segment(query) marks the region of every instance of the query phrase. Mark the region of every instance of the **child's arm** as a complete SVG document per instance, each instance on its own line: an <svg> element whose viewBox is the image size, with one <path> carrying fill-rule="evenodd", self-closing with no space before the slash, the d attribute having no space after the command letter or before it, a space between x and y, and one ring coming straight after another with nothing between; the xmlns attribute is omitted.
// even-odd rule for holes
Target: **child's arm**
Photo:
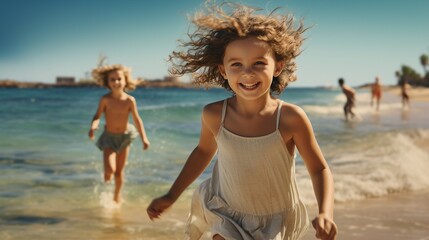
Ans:
<svg viewBox="0 0 429 240"><path fill-rule="evenodd" d="M107 99L106 101L105 97L102 97L99 102L98 108L92 120L90 129L88 135L91 140L95 139L94 138L94 131L99 128L98 127L100 120L100 118L105 109Z"/></svg>
<svg viewBox="0 0 429 240"><path fill-rule="evenodd" d="M333 221L334 199L334 186L332 174L326 161L315 138L311 124L303 109L297 108L293 117L293 140L306 165L308 171L311 177L315 194L319 208L319 214L313 221L313 226L316 230L316 237L324 239L335 239L337 228Z"/></svg>
<svg viewBox="0 0 429 240"><path fill-rule="evenodd" d="M137 109L137 105L134 97L130 97L131 101L131 111L133 119L133 120L140 134L143 145L143 149L147 150L150 145L150 143L148 139L145 131L143 122L139 114Z"/></svg>
<svg viewBox="0 0 429 240"><path fill-rule="evenodd" d="M202 116L202 125L199 143L189 156L182 170L167 194L153 200L146 210L150 219L159 218L161 214L177 200L182 193L204 170L208 165L213 157L217 149L217 144L213 132L209 126L213 119L208 112L206 106Z"/></svg>

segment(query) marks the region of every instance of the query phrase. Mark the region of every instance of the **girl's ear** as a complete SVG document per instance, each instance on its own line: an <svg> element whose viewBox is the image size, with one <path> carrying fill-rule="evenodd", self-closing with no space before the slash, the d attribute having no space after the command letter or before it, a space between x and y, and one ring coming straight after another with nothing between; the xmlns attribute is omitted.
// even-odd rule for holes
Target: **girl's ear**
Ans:
<svg viewBox="0 0 429 240"><path fill-rule="evenodd" d="M225 68L223 64L219 64L218 67L220 73L224 79L227 79L225 71Z"/></svg>
<svg viewBox="0 0 429 240"><path fill-rule="evenodd" d="M274 77L278 77L282 72L284 68L285 64L286 63L282 60L283 61L277 61L275 65L274 76Z"/></svg>

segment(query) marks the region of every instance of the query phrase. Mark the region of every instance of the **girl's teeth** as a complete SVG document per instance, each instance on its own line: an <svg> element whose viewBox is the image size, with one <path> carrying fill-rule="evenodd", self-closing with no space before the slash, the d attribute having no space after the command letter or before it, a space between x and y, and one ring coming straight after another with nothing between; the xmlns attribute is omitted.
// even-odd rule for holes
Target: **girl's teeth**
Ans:
<svg viewBox="0 0 429 240"><path fill-rule="evenodd" d="M246 88L252 88L256 86L258 84L256 83L252 84L248 84L242 83L242 85Z"/></svg>

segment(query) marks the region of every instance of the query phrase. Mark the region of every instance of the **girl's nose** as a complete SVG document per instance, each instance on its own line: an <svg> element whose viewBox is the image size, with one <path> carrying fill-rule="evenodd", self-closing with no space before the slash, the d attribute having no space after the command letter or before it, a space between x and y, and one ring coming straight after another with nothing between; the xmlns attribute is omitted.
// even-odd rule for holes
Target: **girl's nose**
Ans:
<svg viewBox="0 0 429 240"><path fill-rule="evenodd" d="M255 74L254 73L250 67L246 68L245 68L243 72L243 77L254 77Z"/></svg>

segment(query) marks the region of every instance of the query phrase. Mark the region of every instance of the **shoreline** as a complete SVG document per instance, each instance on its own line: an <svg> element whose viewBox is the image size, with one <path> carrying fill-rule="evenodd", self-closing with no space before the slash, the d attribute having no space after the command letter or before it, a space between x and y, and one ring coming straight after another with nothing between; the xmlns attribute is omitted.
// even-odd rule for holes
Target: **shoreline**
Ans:
<svg viewBox="0 0 429 240"><path fill-rule="evenodd" d="M428 239L429 233L429 217L426 216L429 211L429 206L427 202L429 198L429 189L416 191L396 193L390 194L383 197L352 201L345 203L335 203L335 220L339 230L338 239L356 240L361 239L371 240L388 239L394 240L407 239ZM302 240L307 240L314 239L315 230L311 226ZM316 206L309 206L310 220L317 211Z"/></svg>

